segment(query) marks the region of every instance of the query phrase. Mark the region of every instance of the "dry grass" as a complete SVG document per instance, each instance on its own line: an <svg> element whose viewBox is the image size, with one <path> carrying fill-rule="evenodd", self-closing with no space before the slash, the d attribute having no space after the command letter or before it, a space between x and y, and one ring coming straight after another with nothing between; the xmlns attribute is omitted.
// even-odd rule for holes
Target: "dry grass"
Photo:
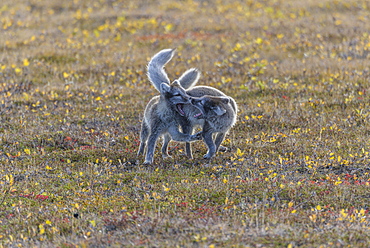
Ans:
<svg viewBox="0 0 370 248"><path fill-rule="evenodd" d="M344 1L238 1L234 0L222 1L107 1L37 1L5 0L0 7L0 191L0 247L104 247L108 246L179 247L367 247L370 241L369 199L370 173L369 143L370 31L370 3L364 0ZM154 166L141 166L142 158L136 158L141 117L147 101L157 93L147 80L146 65L150 57L160 50L168 47L177 48L177 54L167 67L170 78L174 79L191 66L202 70L201 84L214 86L235 98L240 107L239 120L224 143L231 151L219 154L212 162L201 160L206 148L203 142L194 143L195 159L189 161L183 154L184 145L175 143L171 147L172 160L162 160L157 150Z"/></svg>

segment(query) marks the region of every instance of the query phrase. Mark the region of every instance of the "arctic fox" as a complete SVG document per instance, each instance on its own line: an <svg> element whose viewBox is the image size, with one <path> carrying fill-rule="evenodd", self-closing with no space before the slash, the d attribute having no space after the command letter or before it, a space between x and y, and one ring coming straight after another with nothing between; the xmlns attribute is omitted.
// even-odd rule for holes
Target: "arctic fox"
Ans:
<svg viewBox="0 0 370 248"><path fill-rule="evenodd" d="M184 134L192 134L195 127L199 126L203 128L206 124L204 114L200 115L198 108L189 104L177 104L176 109L178 114L172 116L177 129L179 124ZM164 82L168 83L170 82L163 66L168 63L172 58L174 54L174 49L165 49L156 54L151 60L148 65L148 76L150 81L157 90L161 93L161 83ZM186 91L189 97L201 97L205 95L223 97L228 97L222 92L212 87L206 86L195 86L199 79L200 73L197 69L193 68L186 71L177 81ZM164 142L162 146L162 155L166 158L168 155L167 149L170 141L175 138L170 136L167 132L164 136ZM192 154L190 142L186 142L186 153L188 157L192 158ZM226 133L222 134L218 134L221 136L217 139L217 143L221 143L216 147L218 148L223 140ZM235 118L236 118L237 108L236 102L231 98L230 102L234 105ZM213 149L211 143L207 135L207 140L205 140L208 147L208 150ZM235 122L235 120L230 124L229 129ZM209 158L206 154L204 158ZM199 137L195 138L199 140Z"/></svg>
<svg viewBox="0 0 370 248"><path fill-rule="evenodd" d="M187 104L191 104L190 100L191 100L190 96L186 94L185 90L176 79L172 84L165 73L160 72L165 64L171 59L172 55L167 57L160 54L155 55L147 67L152 68L156 68L160 73L156 73L149 69L149 77L151 81L159 91L160 95L152 98L147 105L144 114L140 137L140 147L137 155L143 154L146 146L147 146L147 150L144 164L150 164L153 162L154 152L157 140L161 136L169 137L176 141L187 142L202 139L200 133L194 135L181 133L179 130L180 121L186 113L183 110L183 106ZM165 147L166 151L167 156L167 147Z"/></svg>

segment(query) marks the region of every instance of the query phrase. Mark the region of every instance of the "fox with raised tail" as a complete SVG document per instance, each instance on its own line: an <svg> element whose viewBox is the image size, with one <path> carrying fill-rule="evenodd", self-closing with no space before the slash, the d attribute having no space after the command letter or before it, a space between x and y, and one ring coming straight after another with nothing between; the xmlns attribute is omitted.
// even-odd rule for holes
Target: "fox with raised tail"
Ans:
<svg viewBox="0 0 370 248"><path fill-rule="evenodd" d="M194 86L198 81L201 73L196 69L193 68L186 71L177 81L186 91L186 93L191 97L201 97L205 95L223 97L227 97L224 93L214 88L207 86ZM168 63L173 56L175 50L169 49L164 49L154 56L148 65L148 76L151 82L158 91L161 92L160 86L162 82L170 82L163 66ZM199 109L189 104L181 104L181 115L173 116L181 127L184 134L192 134L195 127L199 126L208 128L204 118L207 115L199 113ZM225 136L226 132L216 137L214 142L212 136L212 134L210 139L208 134L203 136L208 147L208 152L205 156L205 158L209 158L213 156L222 142ZM171 140L171 135L167 134L164 135L164 142L162 148L162 155L167 158L168 155L168 145ZM236 113L231 117L232 121L226 121L223 125L228 127L228 130L234 124L236 120L237 106L235 101L231 98L230 98L234 108L233 112ZM190 142L186 142L186 153L188 157L192 158L192 154ZM213 149L212 141L214 143L217 139L217 148ZM208 122L212 122L211 118ZM216 128L215 130L220 130ZM212 151L216 149L216 151Z"/></svg>
<svg viewBox="0 0 370 248"><path fill-rule="evenodd" d="M140 138L140 145L138 155L142 155L147 147L144 164L149 164L153 163L154 153L157 140L161 136L182 142L189 142L202 139L201 134L200 133L193 135L188 133L184 134L179 131L180 120L185 117L185 113L183 110L183 106L191 103L191 97L185 93L185 89L181 86L180 82L176 80L171 84L163 68L166 63L172 58L173 54L172 50L168 50L164 53L159 53L153 57L148 66L149 70L148 75L150 80L160 93L160 95L152 98L147 105L144 113L144 117L142 123ZM167 147L161 149L164 156L168 156L167 151ZM191 80L191 73L185 75L185 80Z"/></svg>

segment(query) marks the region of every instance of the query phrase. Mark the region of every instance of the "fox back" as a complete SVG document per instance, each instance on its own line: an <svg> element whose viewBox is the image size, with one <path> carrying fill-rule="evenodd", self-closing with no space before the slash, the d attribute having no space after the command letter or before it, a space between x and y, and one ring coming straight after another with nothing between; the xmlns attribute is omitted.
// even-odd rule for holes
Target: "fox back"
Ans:
<svg viewBox="0 0 370 248"><path fill-rule="evenodd" d="M214 132L226 132L235 124L236 120L236 105L235 101L231 97L225 96L215 96L205 95L198 98L192 98L191 103L198 109L199 109L198 113L193 116L201 119L205 119L209 124L212 128Z"/></svg>

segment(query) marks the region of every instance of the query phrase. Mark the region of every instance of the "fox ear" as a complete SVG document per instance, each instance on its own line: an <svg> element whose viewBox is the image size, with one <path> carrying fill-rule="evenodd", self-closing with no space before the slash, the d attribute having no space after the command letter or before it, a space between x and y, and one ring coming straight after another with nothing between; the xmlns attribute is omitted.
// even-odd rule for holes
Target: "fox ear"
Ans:
<svg viewBox="0 0 370 248"><path fill-rule="evenodd" d="M169 92L170 90L170 86L166 83L162 83L161 82L160 87L161 92L166 93L164 92Z"/></svg>
<svg viewBox="0 0 370 248"><path fill-rule="evenodd" d="M227 104L231 103L230 102L230 98L228 97L220 97L222 102L222 103Z"/></svg>
<svg viewBox="0 0 370 248"><path fill-rule="evenodd" d="M212 110L218 115L219 116L220 116L226 113L226 110L223 108L219 106L218 106Z"/></svg>
<svg viewBox="0 0 370 248"><path fill-rule="evenodd" d="M177 80L175 80L172 84L172 85L177 86L181 86L179 81Z"/></svg>

